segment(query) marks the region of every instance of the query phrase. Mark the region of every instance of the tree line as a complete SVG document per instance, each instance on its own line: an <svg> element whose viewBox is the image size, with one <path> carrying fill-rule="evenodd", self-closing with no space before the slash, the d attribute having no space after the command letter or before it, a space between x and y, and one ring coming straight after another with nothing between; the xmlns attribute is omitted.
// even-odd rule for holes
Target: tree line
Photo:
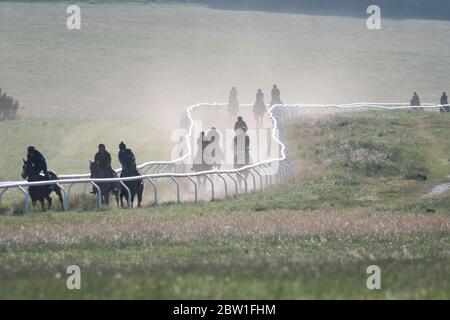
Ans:
<svg viewBox="0 0 450 320"><path fill-rule="evenodd" d="M450 0L194 0L194 2L200 2L215 7L234 9L249 9L275 11L300 12L322 14L347 14L364 16L368 5L378 5L382 8L383 15L388 16L402 18L434 18L450 20Z"/></svg>
<svg viewBox="0 0 450 320"><path fill-rule="evenodd" d="M12 97L7 95L6 92L2 92L2 90L0 87L0 121L10 120L14 120L17 119L18 115L18 111L20 107L19 102Z"/></svg>

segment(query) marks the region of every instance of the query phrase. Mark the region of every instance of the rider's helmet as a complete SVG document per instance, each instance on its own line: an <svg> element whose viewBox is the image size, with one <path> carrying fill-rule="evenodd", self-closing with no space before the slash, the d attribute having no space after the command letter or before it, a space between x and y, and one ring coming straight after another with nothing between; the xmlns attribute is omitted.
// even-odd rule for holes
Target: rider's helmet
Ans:
<svg viewBox="0 0 450 320"><path fill-rule="evenodd" d="M29 146L27 149L28 154L33 154L35 151L35 147L33 146Z"/></svg>
<svg viewBox="0 0 450 320"><path fill-rule="evenodd" d="M102 143L101 142L98 146L98 148L100 151L104 151L106 148L104 144Z"/></svg>
<svg viewBox="0 0 450 320"><path fill-rule="evenodd" d="M119 150L125 150L126 148L126 146L124 142L122 141L119 145Z"/></svg>

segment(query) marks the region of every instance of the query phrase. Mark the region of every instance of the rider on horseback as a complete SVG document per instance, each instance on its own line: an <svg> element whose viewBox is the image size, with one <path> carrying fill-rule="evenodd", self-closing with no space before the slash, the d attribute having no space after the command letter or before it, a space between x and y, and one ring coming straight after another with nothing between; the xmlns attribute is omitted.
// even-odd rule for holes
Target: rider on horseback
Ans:
<svg viewBox="0 0 450 320"><path fill-rule="evenodd" d="M282 102L280 96L280 91L276 84L274 84L271 93L272 99L270 104L271 108L272 106L278 104L282 104Z"/></svg>
<svg viewBox="0 0 450 320"><path fill-rule="evenodd" d="M416 92L414 92L413 95L412 100L411 98L410 105L413 106L421 106L420 98Z"/></svg>
<svg viewBox="0 0 450 320"><path fill-rule="evenodd" d="M245 131L249 130L248 129L247 123L244 121L242 116L239 116L234 126L234 131L241 129Z"/></svg>
<svg viewBox="0 0 450 320"><path fill-rule="evenodd" d="M118 153L119 162L121 163L122 167L121 177L130 175L135 174L137 175L136 168L135 169L136 160L132 150L127 148L123 141L119 144L119 155Z"/></svg>
<svg viewBox="0 0 450 320"><path fill-rule="evenodd" d="M49 174L48 174L46 161L44 156L37 150L36 150L34 146L29 146L27 150L27 161L28 161L33 165L35 172L39 175L42 171L46 178L49 178Z"/></svg>
<svg viewBox="0 0 450 320"><path fill-rule="evenodd" d="M106 149L105 145L101 143L98 147L98 151L95 156L94 160L98 165L101 169L102 169L112 177L114 177L116 172L112 169L111 164L111 156L109 152Z"/></svg>
<svg viewBox="0 0 450 320"><path fill-rule="evenodd" d="M228 106L228 113L231 118L234 118L237 114L239 111L238 93L236 87L232 87L232 88L229 95Z"/></svg>
<svg viewBox="0 0 450 320"><path fill-rule="evenodd" d="M440 99L440 104L441 106L440 111L443 112L450 112L450 106L448 104L448 97L446 93L447 92L443 92L443 93Z"/></svg>
<svg viewBox="0 0 450 320"><path fill-rule="evenodd" d="M266 111L266 107L264 101L264 95L261 89L258 89L257 93L256 94L256 100L253 107L253 111L255 118L256 123L258 128L262 127L263 121L263 117Z"/></svg>

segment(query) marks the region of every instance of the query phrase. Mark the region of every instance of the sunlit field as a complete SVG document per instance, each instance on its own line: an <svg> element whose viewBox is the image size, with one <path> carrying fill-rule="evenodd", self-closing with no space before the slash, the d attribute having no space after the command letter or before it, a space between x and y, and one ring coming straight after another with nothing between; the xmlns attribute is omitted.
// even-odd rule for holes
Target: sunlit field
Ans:
<svg viewBox="0 0 450 320"><path fill-rule="evenodd" d="M416 111L410 112L373 111L315 117L305 116L287 123L287 140L296 164L296 176L285 184L257 193L226 200L193 204L166 204L143 209L110 210L102 212L44 213L0 217L0 298L125 298L186 299L201 298L232 299L312 299L346 298L363 299L445 299L449 299L450 195L448 191L430 198L426 196L434 185L444 182L450 169L449 140L442 134L450 126L450 118L438 113ZM83 272L82 289L76 292L67 290L65 268L71 264L78 264ZM371 291L366 288L366 267L377 264L382 270L382 290ZM426 174L427 180L418 177Z"/></svg>
<svg viewBox="0 0 450 320"><path fill-rule="evenodd" d="M8 190L0 207L0 299L22 298L108 299L450 299L450 188L440 187L450 182L450 114L424 111L377 111L305 113L284 123L287 148L294 159L295 174L283 183L254 193L223 199L221 187L216 190L218 199L209 203L210 189L199 189L200 201L192 204L192 184L181 182L181 204L175 204L175 184L165 181L159 190L160 204L154 206L152 189L146 185L143 208L119 209L114 204L99 211L90 187L72 189L69 212L63 213L55 197L53 209L44 213L36 208L24 214L21 191ZM37 3L0 2L0 88L20 102L19 120L0 122L0 181L19 180L27 145L33 145L45 154L49 169L59 174L87 173L99 143L105 143L113 158L113 167L118 168L117 147L122 140L135 152L138 164L153 160L170 160L177 140L173 134L186 108L199 102L227 102L230 87L237 86L240 103L254 103L256 89L262 88L268 102L272 85L277 83L285 104L307 103L408 102L413 91L417 91L423 102L438 103L442 91L449 92L450 50L446 37L450 32L450 21L383 18L383 30L367 30L366 15L347 17L216 9L197 4L158 3L81 3L82 30L66 29L67 3ZM201 130L233 128L233 121L223 112L192 113ZM77 264L82 271L81 290L66 289L66 267ZM369 265L379 265L382 271L381 290L368 290L366 283ZM242 113L252 129L256 127L249 109ZM272 125L266 116L264 128Z"/></svg>

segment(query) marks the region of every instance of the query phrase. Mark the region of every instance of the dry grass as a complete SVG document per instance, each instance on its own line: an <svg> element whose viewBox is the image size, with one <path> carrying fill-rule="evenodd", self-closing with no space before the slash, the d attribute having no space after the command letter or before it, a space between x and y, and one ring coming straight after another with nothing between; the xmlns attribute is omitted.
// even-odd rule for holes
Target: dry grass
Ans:
<svg viewBox="0 0 450 320"><path fill-rule="evenodd" d="M155 216L137 213L132 215L103 215L94 219L58 219L40 222L32 221L21 224L0 224L0 245L26 245L42 243L63 245L78 244L86 242L138 242L147 243L170 242L185 242L213 237L240 238L296 237L314 235L359 236L369 236L379 238L395 238L405 236L446 234L450 233L450 217L445 215L427 215L399 214L354 210L348 212L338 211L333 212L317 211L308 212L280 211L259 213L251 212L241 212L230 214L211 214L205 215L197 214L185 216L176 215L168 216Z"/></svg>

